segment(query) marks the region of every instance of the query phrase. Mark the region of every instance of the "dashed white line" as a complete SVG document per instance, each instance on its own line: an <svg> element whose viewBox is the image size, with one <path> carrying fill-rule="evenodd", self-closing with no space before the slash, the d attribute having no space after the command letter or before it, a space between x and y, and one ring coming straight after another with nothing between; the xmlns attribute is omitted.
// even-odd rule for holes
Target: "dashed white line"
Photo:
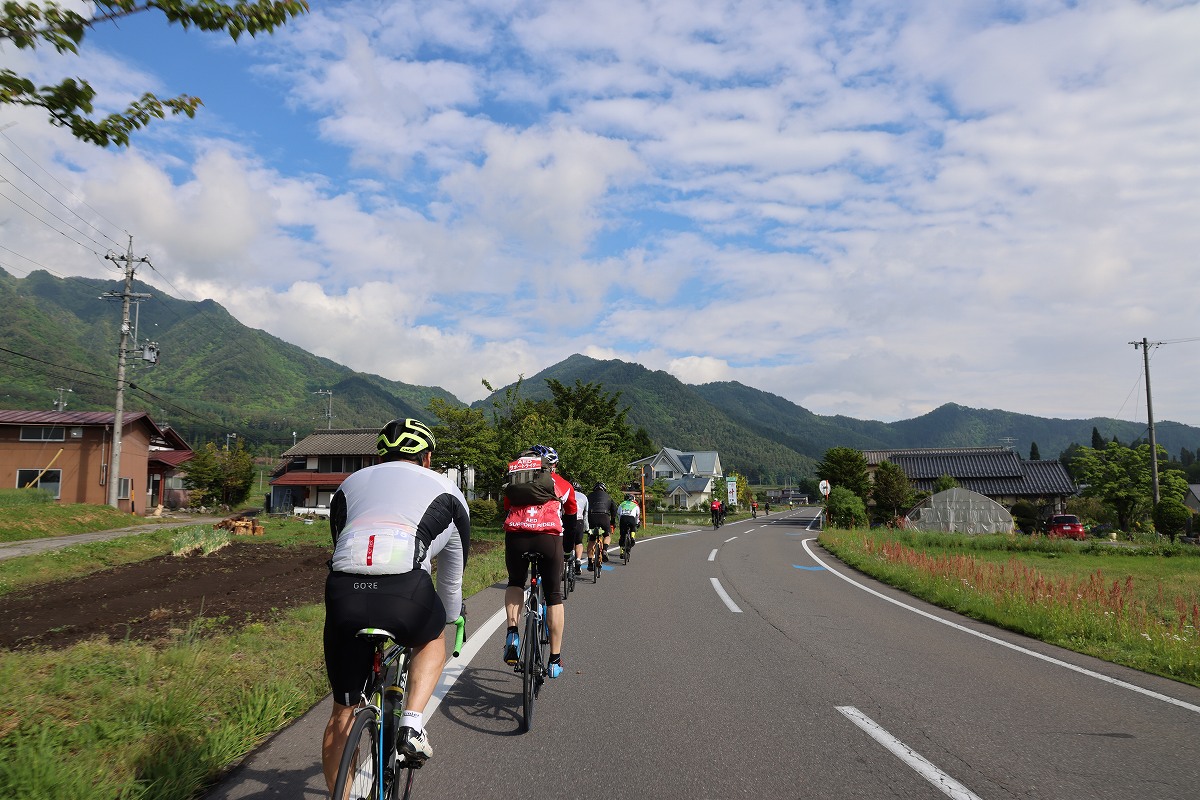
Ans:
<svg viewBox="0 0 1200 800"><path fill-rule="evenodd" d="M741 609L736 605L720 583L716 577L710 579L714 589L729 609L734 613L742 613Z"/></svg>
<svg viewBox="0 0 1200 800"><path fill-rule="evenodd" d="M981 800L978 796L930 762L918 753L893 736L853 706L838 706L837 710L876 741L899 758L922 777L948 796L957 800Z"/></svg>
<svg viewBox="0 0 1200 800"><path fill-rule="evenodd" d="M725 541L724 543L728 543L738 538L737 536L733 536L726 540Z"/></svg>
<svg viewBox="0 0 1200 800"><path fill-rule="evenodd" d="M710 562L714 562L716 558L717 552L718 554L718 549L714 548L710 553L707 560Z"/></svg>

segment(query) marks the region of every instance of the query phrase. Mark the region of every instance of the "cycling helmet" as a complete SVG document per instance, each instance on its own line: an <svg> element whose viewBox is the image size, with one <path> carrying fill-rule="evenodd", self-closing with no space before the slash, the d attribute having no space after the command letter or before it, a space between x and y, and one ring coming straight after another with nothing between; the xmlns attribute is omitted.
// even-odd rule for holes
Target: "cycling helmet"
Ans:
<svg viewBox="0 0 1200 800"><path fill-rule="evenodd" d="M543 459L548 465L554 465L558 463L559 459L557 452L553 447L537 444L528 449Z"/></svg>
<svg viewBox="0 0 1200 800"><path fill-rule="evenodd" d="M596 490L607 492L607 488L604 482L597 482L594 488Z"/></svg>
<svg viewBox="0 0 1200 800"><path fill-rule="evenodd" d="M382 457L402 457L415 455L427 450L432 452L436 447L435 438L429 427L420 421L412 418L392 420L381 429L377 442L377 454Z"/></svg>
<svg viewBox="0 0 1200 800"><path fill-rule="evenodd" d="M632 501L634 500L634 496L632 494L626 493L623 498L627 501Z"/></svg>

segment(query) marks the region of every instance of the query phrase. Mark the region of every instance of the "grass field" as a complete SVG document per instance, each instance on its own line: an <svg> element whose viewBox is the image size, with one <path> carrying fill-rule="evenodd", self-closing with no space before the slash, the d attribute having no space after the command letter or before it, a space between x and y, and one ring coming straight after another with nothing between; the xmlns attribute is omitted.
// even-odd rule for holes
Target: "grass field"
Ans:
<svg viewBox="0 0 1200 800"><path fill-rule="evenodd" d="M822 531L819 542L843 561L865 573L923 599L962 614L1086 654L1200 687L1200 548L1190 545L1119 546L1103 542L1077 542L1022 536L964 536L953 534L927 534L875 529Z"/></svg>

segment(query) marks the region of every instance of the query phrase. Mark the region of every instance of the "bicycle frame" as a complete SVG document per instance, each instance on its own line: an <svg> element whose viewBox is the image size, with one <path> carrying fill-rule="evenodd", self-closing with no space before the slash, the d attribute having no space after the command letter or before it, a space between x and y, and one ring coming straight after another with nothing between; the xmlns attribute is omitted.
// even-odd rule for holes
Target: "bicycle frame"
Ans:
<svg viewBox="0 0 1200 800"><path fill-rule="evenodd" d="M522 727L527 732L531 727L534 703L546 678L546 667L542 649L543 641L548 641L548 624L543 594L542 577L538 568L539 554L531 552L524 554L529 565L530 573L527 596L525 600L522 625L523 649L521 660L514 670L522 673L523 718Z"/></svg>

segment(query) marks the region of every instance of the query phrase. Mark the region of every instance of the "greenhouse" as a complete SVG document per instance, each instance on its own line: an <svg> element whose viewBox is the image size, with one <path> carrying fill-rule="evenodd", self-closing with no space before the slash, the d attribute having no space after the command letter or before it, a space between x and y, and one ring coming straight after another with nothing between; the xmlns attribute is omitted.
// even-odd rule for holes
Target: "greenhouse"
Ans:
<svg viewBox="0 0 1200 800"><path fill-rule="evenodd" d="M1013 531L1013 517L1002 505L983 495L966 489L956 487L932 495L908 514L905 528L924 531L956 532L970 534L1009 533Z"/></svg>

